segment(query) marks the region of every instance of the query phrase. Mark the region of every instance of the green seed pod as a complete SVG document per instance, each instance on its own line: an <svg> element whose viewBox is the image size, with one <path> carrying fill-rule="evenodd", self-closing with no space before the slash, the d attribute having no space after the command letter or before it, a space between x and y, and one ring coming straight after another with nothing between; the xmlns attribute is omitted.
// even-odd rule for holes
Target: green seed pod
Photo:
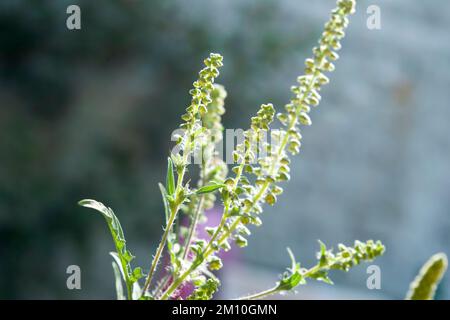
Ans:
<svg viewBox="0 0 450 320"><path fill-rule="evenodd" d="M248 244L247 238L246 240L243 236L239 235L238 235L235 237L235 241L236 245L242 248L242 247L246 247Z"/></svg>
<svg viewBox="0 0 450 320"><path fill-rule="evenodd" d="M268 204L273 206L275 204L276 200L277 200L275 195L272 193L268 193L265 198L265 202Z"/></svg>
<svg viewBox="0 0 450 320"><path fill-rule="evenodd" d="M294 155L299 153L300 152L300 148L301 144L298 140L293 140L289 143L288 147L288 151Z"/></svg>
<svg viewBox="0 0 450 320"><path fill-rule="evenodd" d="M223 265L221 260L219 257L215 256L211 256L208 260L208 268L212 271L218 270L222 268Z"/></svg>
<svg viewBox="0 0 450 320"><path fill-rule="evenodd" d="M262 225L262 220L258 217L251 217L251 221L250 221L253 225L257 226L257 227Z"/></svg>
<svg viewBox="0 0 450 320"><path fill-rule="evenodd" d="M310 118L307 113L301 112L299 115L299 119L302 124L308 126L310 126L312 123Z"/></svg>
<svg viewBox="0 0 450 320"><path fill-rule="evenodd" d="M200 275L197 277L192 279L192 283L196 286L198 287L199 286L203 285L206 281L206 277L202 275Z"/></svg>
<svg viewBox="0 0 450 320"><path fill-rule="evenodd" d="M286 125L288 121L288 116L286 114L282 113L278 113L277 116L277 117L283 125Z"/></svg>
<svg viewBox="0 0 450 320"><path fill-rule="evenodd" d="M281 187L275 185L272 189L272 193L275 195L279 195L282 194L283 190Z"/></svg>
<svg viewBox="0 0 450 320"><path fill-rule="evenodd" d="M324 85L329 83L329 78L325 75L322 73L320 73L317 77L318 84L320 85Z"/></svg>
<svg viewBox="0 0 450 320"><path fill-rule="evenodd" d="M244 236L249 236L251 235L251 231L245 226L241 224L241 225L238 226L236 230L237 230L238 233Z"/></svg>
<svg viewBox="0 0 450 320"><path fill-rule="evenodd" d="M290 179L290 175L286 172L282 172L277 176L277 180L280 181L289 181Z"/></svg>
<svg viewBox="0 0 450 320"><path fill-rule="evenodd" d="M305 66L308 68L313 68L315 67L314 60L310 58L309 58L305 60Z"/></svg>
<svg viewBox="0 0 450 320"><path fill-rule="evenodd" d="M207 232L209 236L211 236L215 233L216 229L215 227L205 227L205 231Z"/></svg>
<svg viewBox="0 0 450 320"><path fill-rule="evenodd" d="M250 223L251 221L251 217L247 216L243 216L242 218L241 216L241 220L242 224L243 224L245 225Z"/></svg>

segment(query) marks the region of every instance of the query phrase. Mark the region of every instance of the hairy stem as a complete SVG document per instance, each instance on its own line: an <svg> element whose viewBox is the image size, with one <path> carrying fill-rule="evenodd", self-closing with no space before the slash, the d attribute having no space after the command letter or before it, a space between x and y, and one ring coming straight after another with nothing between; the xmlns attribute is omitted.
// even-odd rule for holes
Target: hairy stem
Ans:
<svg viewBox="0 0 450 320"><path fill-rule="evenodd" d="M276 168L276 164L277 164L289 140L288 134L286 133L284 136L282 141L276 153L276 158L271 167L270 173L268 174L273 175ZM219 241L219 245L237 228L240 222L241 217L237 217L236 219L225 234L223 234ZM258 193L255 196L252 202L255 204L259 201L266 191L270 184L267 180L262 186ZM307 96L309 92L312 88L316 77L317 77L317 73L315 73L311 80L307 90L306 90L301 99L304 100ZM293 117L289 124L287 128L287 132L296 126L297 121L297 117ZM250 206L246 212L248 213L254 206ZM212 253L206 252L205 257L209 256Z"/></svg>
<svg viewBox="0 0 450 320"><path fill-rule="evenodd" d="M238 298L237 300L254 300L259 299L275 294L280 291L276 288L278 287L276 286L272 288L261 292L243 297Z"/></svg>
<svg viewBox="0 0 450 320"><path fill-rule="evenodd" d="M171 274L167 274L161 279L156 287L153 291L152 293L154 297L157 297L166 286L171 279Z"/></svg>
<svg viewBox="0 0 450 320"><path fill-rule="evenodd" d="M203 256L203 261L215 251L211 246L212 242L216 240L220 230L224 226L226 221L225 208L224 206L224 212L221 223L205 249ZM175 281L171 285L163 296L162 299L170 297L170 296L191 272L197 268L189 268ZM273 163L270 174L274 173L276 169L276 164L279 160L289 140L288 134L286 133L276 153L276 159ZM226 240L238 226L241 220L241 217L237 217L228 230L219 238L218 245L220 246L224 240ZM266 191L270 184L267 180L253 199L254 204L259 201ZM302 100L306 98L310 90L312 89L317 73L312 78L307 90L303 93ZM295 127L297 121L297 117L293 117L288 126L287 131ZM241 165L238 172L239 176L236 176L235 183L236 185L242 173L243 165ZM253 206L248 208L246 212L249 212Z"/></svg>
<svg viewBox="0 0 450 320"><path fill-rule="evenodd" d="M171 295L184 281L196 268L197 267L193 264L191 264L191 265L181 276L174 280L172 284L171 285L161 297L161 300L167 300Z"/></svg>
<svg viewBox="0 0 450 320"><path fill-rule="evenodd" d="M229 203L226 203L224 207L224 208L221 220L213 235L210 239L204 251L205 253L210 248L218 236L221 230L224 226L226 222L229 209Z"/></svg>
<svg viewBox="0 0 450 320"><path fill-rule="evenodd" d="M187 258L190 250L190 246L192 241L193 236L195 232L203 205L204 200L204 196L201 196L198 204L196 208L192 222L190 226L187 239L186 239L183 256L183 260Z"/></svg>
<svg viewBox="0 0 450 320"><path fill-rule="evenodd" d="M150 270L143 288L142 292L142 296L144 296L149 287L151 283L158 264L165 246L169 234L171 230L176 217L179 210L180 204L175 202L175 204L171 206L171 211L169 219L161 240L159 244L155 255L151 265ZM183 166L178 176L177 185L176 189L174 193L176 196L182 188L182 184L186 170L186 166ZM184 154L184 163L187 163L187 158L189 154L189 149ZM173 200L177 202L177 199Z"/></svg>
<svg viewBox="0 0 450 320"><path fill-rule="evenodd" d="M230 199L226 199L228 200L224 203L224 208L222 213L222 217L220 222L215 232L209 241L204 251L205 252L207 252L222 230L227 220L230 207ZM233 181L232 189L236 188L241 178L245 165L245 160L249 155L251 151L250 147L246 149L244 156L241 163L240 163L235 177Z"/></svg>
<svg viewBox="0 0 450 320"><path fill-rule="evenodd" d="M143 288L143 293L141 294L144 294L149 287L153 278L157 265L160 259L165 246L166 241L174 221L175 221L176 216L178 211L178 205L171 210L171 214L169 218L168 222L161 240L159 244L155 255L147 278L145 284Z"/></svg>
<svg viewBox="0 0 450 320"><path fill-rule="evenodd" d="M272 288L258 293L253 294L238 298L237 300L252 300L261 299L274 294L278 293L282 291L278 286L276 286ZM306 278L320 270L320 267L321 266L317 265L307 270L302 276Z"/></svg>

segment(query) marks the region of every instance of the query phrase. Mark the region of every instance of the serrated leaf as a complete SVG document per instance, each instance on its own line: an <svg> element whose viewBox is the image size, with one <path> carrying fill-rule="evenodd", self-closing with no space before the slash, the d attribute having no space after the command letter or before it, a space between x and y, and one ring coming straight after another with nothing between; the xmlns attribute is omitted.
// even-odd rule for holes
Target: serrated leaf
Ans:
<svg viewBox="0 0 450 320"><path fill-rule="evenodd" d="M204 186L200 188L195 191L195 194L204 194L213 192L219 189L224 187L226 185L222 184L210 184L205 186Z"/></svg>
<svg viewBox="0 0 450 320"><path fill-rule="evenodd" d="M292 252L288 247L287 250L291 260L291 268L288 268L288 273L286 273L283 277L277 284L277 290L282 291L288 291L293 289L299 285L302 284L306 283L306 282L301 272L300 265L296 260L295 257Z"/></svg>
<svg viewBox="0 0 450 320"><path fill-rule="evenodd" d="M173 164L171 159L169 156L168 160L167 171L166 181L166 185L167 193L172 196L174 196L173 195L175 191L175 180L174 175Z"/></svg>
<svg viewBox="0 0 450 320"><path fill-rule="evenodd" d="M132 278L134 281L135 282L144 277L145 276L142 270L142 268L138 267L134 269L132 274Z"/></svg>

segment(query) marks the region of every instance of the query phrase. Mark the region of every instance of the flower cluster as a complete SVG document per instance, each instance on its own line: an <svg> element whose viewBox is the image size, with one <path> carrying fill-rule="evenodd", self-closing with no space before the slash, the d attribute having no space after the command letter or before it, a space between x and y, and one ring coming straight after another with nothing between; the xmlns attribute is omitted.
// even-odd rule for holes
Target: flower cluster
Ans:
<svg viewBox="0 0 450 320"><path fill-rule="evenodd" d="M224 102L227 94L224 87L218 84L214 84L213 88L210 94L211 101L207 106L207 111L200 117L204 130L200 137L195 140L195 150L200 160L200 170L199 175L198 188L204 186L206 182L215 181L223 181L227 174L227 167L225 163L219 156L215 147L223 138L223 126L221 122L221 116L225 113ZM187 215L194 215L196 211L203 211L212 208L215 202L216 198L213 193L206 193L199 196L193 195L190 199L189 204L181 208Z"/></svg>
<svg viewBox="0 0 450 320"><path fill-rule="evenodd" d="M222 57L220 54L211 53L209 57L204 60L205 67L199 72L199 78L193 84L193 88L189 92L191 96L191 103L186 109L186 113L180 117L184 121L179 127L184 130L183 134L179 134L175 135L177 145L181 153L171 155L180 177L184 178L184 170L188 163L189 157L194 151L196 141L204 138L201 136L205 131L202 121L204 118L208 121L215 120L220 120L220 114L216 112L212 112L219 115L219 119L207 115L208 111L208 107L213 101L211 96L214 91L214 83L215 79L219 74L219 68L223 66ZM216 111L221 111L220 108L216 108ZM216 98L216 102L221 100Z"/></svg>
<svg viewBox="0 0 450 320"><path fill-rule="evenodd" d="M184 134L177 137L177 146L179 146L180 152L176 154L172 154L168 161L168 166L166 182L166 188L160 186L166 211L166 227L160 243L152 261L151 267L142 291L142 296L146 295L153 278L155 271L167 241L168 243L172 266L172 271L175 275L180 271L182 263L177 255L180 252L178 243L180 239L179 235L172 232L172 228L181 207L187 202L190 191L188 184L184 185L184 177L187 170L189 156L194 152L195 142L205 131L201 120L203 115L207 114L207 107L212 101L211 94L214 89L214 80L219 74L219 67L223 66L222 59L222 55L211 53L209 57L204 60L205 67L199 73L199 77L193 84L194 88L190 90L191 102L182 116L183 123L179 126L184 130ZM175 183L174 164L177 175L177 179Z"/></svg>
<svg viewBox="0 0 450 320"><path fill-rule="evenodd" d="M193 84L194 88L189 91L192 98L191 103L186 109L186 113L181 116L182 120L186 122L181 125L182 128L191 129L195 124L198 119L198 115L204 115L207 111L207 105L212 102L211 95L213 88L214 80L219 74L219 68L224 65L222 64L223 57L219 54L211 53L209 57L204 60L205 67L199 72L199 78Z"/></svg>
<svg viewBox="0 0 450 320"><path fill-rule="evenodd" d="M330 284L334 284L328 276L328 272L335 269L344 271L348 271L352 267L357 265L364 261L371 261L384 253L385 247L379 241L375 242L371 240L364 243L356 240L353 247L349 247L342 244L338 245L338 251L335 255L332 250L327 250L324 244L320 241L321 250L317 255L318 263L310 269L301 268L290 249L287 249L291 259L291 266L286 272L282 274L281 279L274 287L268 290L241 298L242 299L257 299L277 293L290 291L296 288L297 286L306 284L306 279L313 279Z"/></svg>
<svg viewBox="0 0 450 320"><path fill-rule="evenodd" d="M250 234L249 225L262 225L261 215L264 203L274 205L283 190L279 184L290 179L290 156L300 151L302 137L299 127L312 124L309 115L311 107L319 105L321 87L329 81L325 73L335 70L333 62L338 58L337 52L340 48L340 41L345 35L344 30L348 24L348 15L354 12L355 0L337 0L337 6L333 11L317 46L313 50L313 57L305 61L305 75L298 77L298 84L291 89L294 95L282 113L276 114L273 104L263 104L255 116L251 118L250 128L244 132L244 137L233 153L235 165L232 169L233 174L226 178L228 168L217 156L214 145L222 140L223 127L221 121L226 93L223 87L214 83L222 63L222 57L218 54L211 54L204 62L205 66L199 73L199 77L190 93L192 97L191 102L182 118L183 133L176 136L176 146L179 151L172 153L168 160L166 184L160 186L165 209L166 225L161 241L158 246L143 288L139 288L138 281L143 275L141 268L131 269L125 255L121 261L132 273L124 276L129 298L154 299L164 300L176 297L183 285L189 284L195 287L188 299L211 299L221 283L212 273L224 266L218 254L222 250L230 250L232 241L239 247L248 246L247 238ZM384 252L384 247L378 242L369 241L365 243L356 242L354 247L340 246L335 254L322 244L318 264L310 269L302 269L290 251L292 265L274 288L246 298L257 298L292 289L309 278L330 282L327 273L332 269L347 270L363 261L370 261ZM214 206L218 194L224 207L220 222L216 227L204 228L210 239L197 238L198 225L207 218L204 211ZM190 156L197 154L201 157L198 185L192 190L184 180ZM167 243L170 264L155 289L150 290L152 279ZM118 241L118 253L121 254L123 231L112 228L113 239ZM282 129L277 131L269 130L275 117L280 121ZM184 212L188 223L184 228L180 223L180 211ZM118 289L122 280L116 278ZM179 228L173 228L176 220Z"/></svg>
<svg viewBox="0 0 450 320"><path fill-rule="evenodd" d="M277 114L278 118L285 129L281 131L273 132L272 137L278 144L271 143L267 148L268 156L258 159L259 166L247 166L246 169L256 175L256 186L250 190L249 195L244 201L243 218L236 219L231 229L240 227L247 222L260 222L259 218L251 213L259 214L262 210L260 203L264 202L273 205L283 190L276 183L290 180L289 157L287 151L292 154L297 154L300 148L302 136L300 130L300 125L311 125L309 114L312 106L317 106L321 98L319 93L322 85L328 83L328 79L324 72L334 71L333 63L338 57L336 51L340 49L340 41L345 35L344 30L348 24L348 15L354 12L355 0L338 0L337 8L333 10L330 19L325 26L325 30L319 41L319 45L313 49L313 58L306 59L305 66L305 75L299 77L297 86L291 88L295 95L285 107L286 112ZM252 129L267 130L265 121L260 122L259 116L252 119Z"/></svg>
<svg viewBox="0 0 450 320"><path fill-rule="evenodd" d="M320 266L332 269L347 271L364 261L370 261L383 254L385 250L384 245L379 241L374 241L370 240L364 243L356 240L353 247L349 247L342 244L338 244L338 251L335 255L332 250L326 250L324 244L321 244L320 262Z"/></svg>
<svg viewBox="0 0 450 320"><path fill-rule="evenodd" d="M236 176L228 178L224 181L224 187L221 194L224 207L224 211L220 225L215 228L208 228L207 231L211 236L209 244L205 250L206 253L210 249L218 251L220 248L228 251L231 247L228 239L232 238L239 247L243 247L247 245L246 236L250 235L249 229L242 223L233 235L232 230L232 221L240 217L245 217L248 221L258 225L260 224L260 219L257 219L245 212L245 208L251 205L250 200L255 189L243 172L256 174L257 176L261 175L261 170L255 170L251 164L255 159L258 150L254 150L256 146L260 146L265 152L270 145L260 137L269 127L274 118L275 110L272 104L263 104L255 117L251 118L251 129L244 132L244 141L237 146L233 154L234 161L239 164L232 169ZM264 158L257 159L263 161ZM213 256L216 261L218 258Z"/></svg>
<svg viewBox="0 0 450 320"><path fill-rule="evenodd" d="M238 145L234 154L234 160L240 164L232 169L236 176L225 181L226 188L221 191L224 205L224 211L220 225L215 228L210 228L211 240L204 252L207 256L220 248L226 250L230 249L229 238L234 239L237 245L242 247L248 245L245 237L250 234L247 224L261 225L261 220L258 216L262 211L262 202L274 205L283 190L277 183L290 180L290 161L288 153L295 154L299 152L302 136L300 132L300 125L311 125L309 114L312 106L318 106L321 97L319 93L321 86L329 82L324 72L334 71L333 63L338 57L336 51L340 49L340 41L345 35L344 30L348 24L347 15L354 13L355 0L339 0L326 25L318 46L313 49L313 58L306 59L305 66L305 75L298 78L298 86L294 86L292 90L295 95L285 107L286 112L277 114L277 118L286 129L271 132L271 143L263 142L262 136L268 134L269 126L273 120L275 111L271 104L262 105L256 116L251 119L251 130L246 131L244 135L245 139L243 143ZM251 174L255 177L253 186L243 172ZM263 155L256 158L257 165L252 164L258 151L262 151ZM259 150L254 151L256 144Z"/></svg>
<svg viewBox="0 0 450 320"><path fill-rule="evenodd" d="M234 240L238 246L243 247L247 245L246 236L250 235L249 224L258 225L262 223L259 215L262 211L262 202L274 205L283 190L277 183L290 180L290 161L288 153L297 154L300 149L302 136L300 132L300 125L311 126L311 120L308 114L313 106L317 106L321 98L319 93L322 86L330 81L324 73L334 71L334 66L333 62L339 58L337 52L340 48L340 41L345 35L344 30L348 24L348 15L354 12L355 0L338 0L336 8L332 11L330 19L326 24L318 46L313 49L313 57L305 60L305 74L299 77L297 86L291 87L294 96L285 107L285 112L276 114L284 129L280 131L273 131L271 135L272 141L268 143L260 137L268 134L269 127L274 118L275 110L271 104L262 105L256 116L251 119L251 128L244 133L244 142L238 145L233 155L238 165L232 169L236 176L225 179L221 194L224 208L220 224L216 227L206 229L211 237L208 243L202 240L195 242L196 256L190 267L181 275L179 280L171 285L163 297L168 298L178 285L189 278L191 274L196 274L195 270L206 262L210 270L221 268L222 264L216 253L222 249L226 251L230 249L230 240ZM254 176L253 185L245 173ZM262 155L258 155L258 151L262 151Z"/></svg>
<svg viewBox="0 0 450 320"><path fill-rule="evenodd" d="M215 278L209 278L209 279L196 283L194 280L194 285L198 285L194 291L188 298L188 300L208 300L212 299L213 295L217 290L220 285L220 281L219 281Z"/></svg>
<svg viewBox="0 0 450 320"><path fill-rule="evenodd" d="M211 100L207 107L207 112L201 115L201 121L205 130L201 138L196 140L197 148L201 161L198 185L198 190L205 186L205 183L213 181L220 182L224 180L227 174L228 169L225 163L218 155L215 145L223 139L223 127L221 121L221 116L225 113L224 104L224 100L226 97L226 92L223 86L215 84L211 93ZM188 257L192 241L195 240L195 235L198 223L202 223L206 221L205 210L211 209L216 201L216 196L212 191L199 194L192 194L186 204L181 208L190 220L189 228L181 228L179 236L185 239L184 248L181 253L184 260Z"/></svg>

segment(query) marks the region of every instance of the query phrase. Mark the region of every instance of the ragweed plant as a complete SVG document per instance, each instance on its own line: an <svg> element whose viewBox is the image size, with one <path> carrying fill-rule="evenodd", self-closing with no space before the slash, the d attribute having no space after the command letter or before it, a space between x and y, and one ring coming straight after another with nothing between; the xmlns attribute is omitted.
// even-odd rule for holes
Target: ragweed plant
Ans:
<svg viewBox="0 0 450 320"><path fill-rule="evenodd" d="M228 176L227 166L221 159L213 146L223 139L221 117L224 112L225 89L214 83L223 64L220 54L211 54L204 62L204 66L190 91L191 102L182 116L181 130L175 135L176 145L168 160L166 182L160 186L165 209L166 224L163 235L154 255L147 276L140 268L131 268L132 254L126 249L123 232L119 222L112 210L93 200L82 200L80 204L101 212L105 218L112 234L116 247L113 264L116 277L116 285L119 299L159 299L163 300L176 298L201 299L212 299L221 283L213 273L223 267L219 252L230 250L233 242L240 247L247 247L247 238L251 233L249 227L262 225L261 216L264 204L274 205L283 191L280 184L290 179L290 156L299 153L302 139L300 127L311 125L310 110L321 102L320 89L330 81L325 73L333 71L348 22L348 16L355 12L355 0L339 0L311 57L306 59L304 75L298 77L296 85L291 88L293 96L285 106L283 112L276 114L273 104L263 104L255 116L251 118L250 128L244 132L242 141L237 145L233 153L234 166ZM370 240L364 243L357 241L350 247L340 244L335 254L321 243L317 264L310 268L302 268L290 250L291 265L273 288L256 294L247 296L242 299L256 299L277 293L289 291L311 279L332 283L328 275L329 271L334 269L346 271L364 261L371 261L384 252L384 245ZM204 228L209 236L206 240L198 236L200 227L207 217L207 210L214 206L219 198L222 212L220 221L217 226ZM191 186L186 176L191 156L196 156L200 168L198 184ZM156 281L155 274L164 252L167 252L170 261ZM187 283L194 288L188 296L182 297L179 292ZM280 122L281 130L271 130L275 118ZM125 283L127 295L123 293L122 282ZM142 288L138 282L145 277ZM272 141L266 142L269 135Z"/></svg>

